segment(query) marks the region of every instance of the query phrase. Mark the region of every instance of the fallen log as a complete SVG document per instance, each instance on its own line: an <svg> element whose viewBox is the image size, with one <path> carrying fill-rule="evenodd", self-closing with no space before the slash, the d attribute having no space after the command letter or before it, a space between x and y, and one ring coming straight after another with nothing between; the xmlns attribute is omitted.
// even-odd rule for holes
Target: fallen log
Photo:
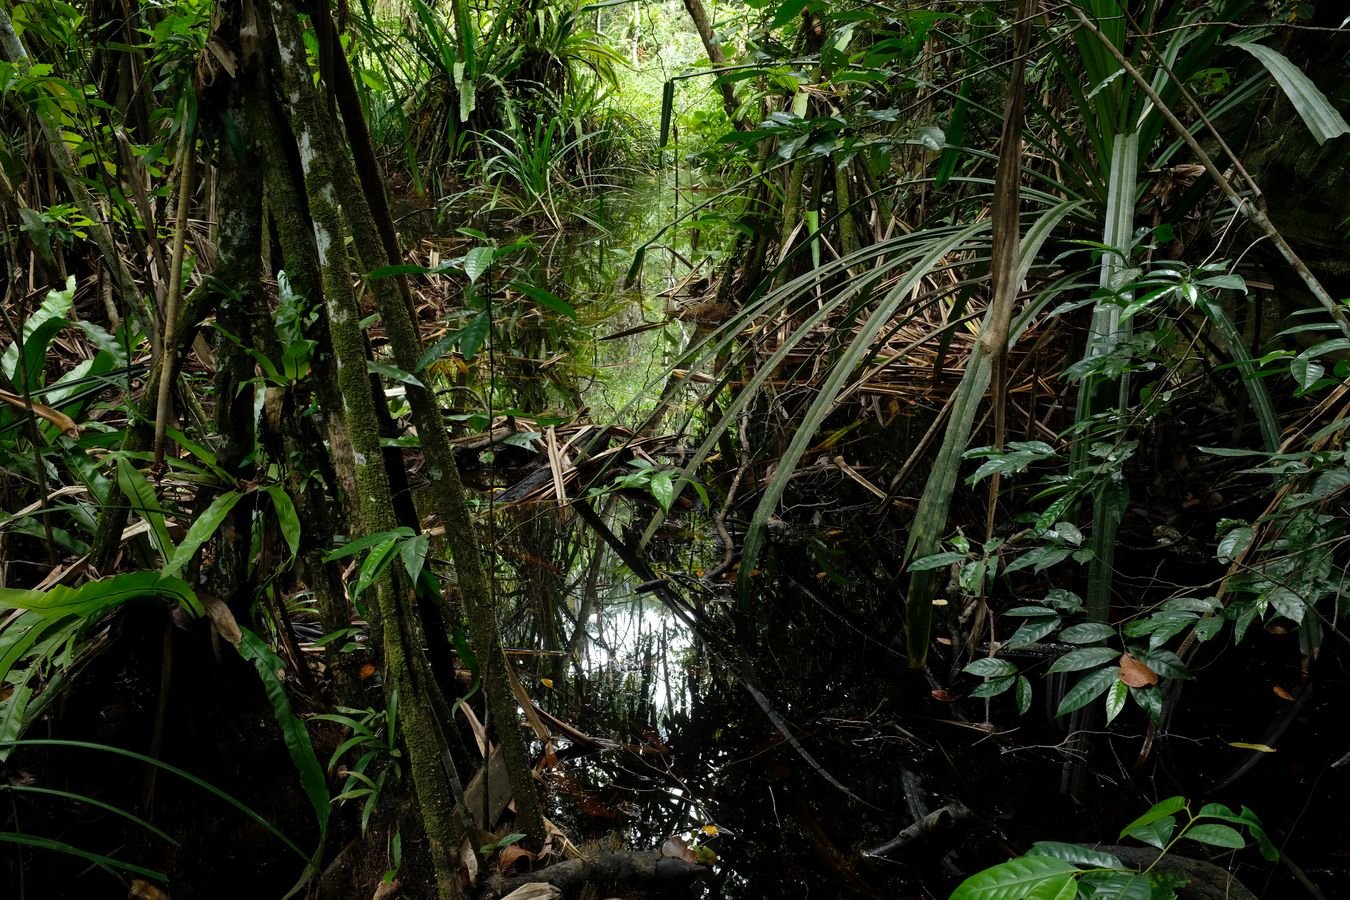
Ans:
<svg viewBox="0 0 1350 900"><path fill-rule="evenodd" d="M487 879L480 895L481 900L499 900L512 891L528 884L547 883L559 888L568 896L576 896L587 883L601 889L623 886L640 886L653 890L684 887L691 881L707 877L710 872L708 867L680 859L661 856L658 851L598 852L582 859L569 860L532 872L507 878L497 876Z"/></svg>

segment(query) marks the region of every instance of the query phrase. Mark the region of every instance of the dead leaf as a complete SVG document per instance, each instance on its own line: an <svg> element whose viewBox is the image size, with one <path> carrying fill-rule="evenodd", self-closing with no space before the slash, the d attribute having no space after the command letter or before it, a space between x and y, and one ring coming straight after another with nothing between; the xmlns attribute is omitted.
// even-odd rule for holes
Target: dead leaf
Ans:
<svg viewBox="0 0 1350 900"><path fill-rule="evenodd" d="M21 396L8 391L0 390L0 399L22 409L29 410L35 415L49 422L55 426L65 435L72 438L79 438L80 429L73 419L60 411L41 403L34 402L30 404Z"/></svg>
<svg viewBox="0 0 1350 900"><path fill-rule="evenodd" d="M398 891L400 890L401 884L397 879L390 881L381 880L372 896L372 900L387 900L397 895Z"/></svg>
<svg viewBox="0 0 1350 900"><path fill-rule="evenodd" d="M132 879L127 896L129 900L169 900L169 895L156 885L142 879Z"/></svg>
<svg viewBox="0 0 1350 900"><path fill-rule="evenodd" d="M1266 744L1260 743L1238 742L1228 742L1229 746L1237 748L1267 753L1275 753L1276 749Z"/></svg>
<svg viewBox="0 0 1350 900"><path fill-rule="evenodd" d="M664 842L661 849L661 857L679 859L692 863L697 863L696 854L689 846L685 840L678 836L673 836Z"/></svg>
<svg viewBox="0 0 1350 900"><path fill-rule="evenodd" d="M368 662L362 664L359 670L359 678L362 680L367 680L374 676L376 669L375 664Z"/></svg>
<svg viewBox="0 0 1350 900"><path fill-rule="evenodd" d="M504 848L500 851L497 861L498 871L504 874L513 869L517 872L529 871L537 856L532 852L517 845L512 845Z"/></svg>
<svg viewBox="0 0 1350 900"><path fill-rule="evenodd" d="M1140 688L1158 683L1158 675L1145 664L1127 652L1122 654L1120 661L1120 667L1119 680L1131 687Z"/></svg>
<svg viewBox="0 0 1350 900"><path fill-rule="evenodd" d="M954 702L961 698L957 695L953 694L945 689L938 688L932 691L931 696L936 700L943 702Z"/></svg>
<svg viewBox="0 0 1350 900"><path fill-rule="evenodd" d="M1291 701L1297 699L1291 693L1279 685L1273 685L1273 692L1282 699Z"/></svg>
<svg viewBox="0 0 1350 900"><path fill-rule="evenodd" d="M218 598L206 592L198 591L198 596L206 611L214 629L220 637L237 648L242 640L242 633L232 613L226 604Z"/></svg>

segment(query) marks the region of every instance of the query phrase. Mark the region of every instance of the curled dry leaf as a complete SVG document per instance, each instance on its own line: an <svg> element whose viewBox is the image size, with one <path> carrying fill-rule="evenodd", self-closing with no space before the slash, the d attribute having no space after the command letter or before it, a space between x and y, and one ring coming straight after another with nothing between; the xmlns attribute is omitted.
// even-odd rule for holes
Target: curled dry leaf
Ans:
<svg viewBox="0 0 1350 900"><path fill-rule="evenodd" d="M396 879L389 881L382 880L377 886L372 896L372 900L390 900L397 895L401 887L401 883Z"/></svg>
<svg viewBox="0 0 1350 900"><path fill-rule="evenodd" d="M536 854L516 845L512 845L501 849L497 861L497 869L503 873L513 869L518 872L529 871L537 858Z"/></svg>
<svg viewBox="0 0 1350 900"><path fill-rule="evenodd" d="M132 879L127 896L129 900L169 900L169 894L154 884L142 879Z"/></svg>
<svg viewBox="0 0 1350 900"><path fill-rule="evenodd" d="M1119 680L1131 687L1140 688L1158 683L1158 675L1142 662L1126 651L1120 658L1120 667Z"/></svg>
<svg viewBox="0 0 1350 900"><path fill-rule="evenodd" d="M687 862L697 863L697 856L685 840L678 836L674 836L664 842L661 849L661 855L668 858L681 859Z"/></svg>

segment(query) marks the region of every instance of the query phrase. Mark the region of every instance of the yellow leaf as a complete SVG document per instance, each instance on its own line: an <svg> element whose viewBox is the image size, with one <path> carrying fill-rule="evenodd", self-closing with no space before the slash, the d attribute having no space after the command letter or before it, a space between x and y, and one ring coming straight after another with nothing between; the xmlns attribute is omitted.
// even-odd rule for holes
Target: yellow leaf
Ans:
<svg viewBox="0 0 1350 900"><path fill-rule="evenodd" d="M1275 753L1276 749L1266 744L1259 743L1237 742L1228 742L1230 746L1241 749L1257 751L1265 753Z"/></svg>
<svg viewBox="0 0 1350 900"><path fill-rule="evenodd" d="M709 824L701 827L700 830L703 834L710 836L715 836L720 833L719 828L715 825Z"/></svg>
<svg viewBox="0 0 1350 900"><path fill-rule="evenodd" d="M548 678L540 678L539 681L545 688L552 689L554 685L553 680Z"/></svg>

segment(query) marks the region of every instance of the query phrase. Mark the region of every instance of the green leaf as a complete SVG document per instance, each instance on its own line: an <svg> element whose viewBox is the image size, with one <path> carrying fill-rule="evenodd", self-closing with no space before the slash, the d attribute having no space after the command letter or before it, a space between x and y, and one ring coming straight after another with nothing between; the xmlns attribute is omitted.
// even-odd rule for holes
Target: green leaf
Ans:
<svg viewBox="0 0 1350 900"><path fill-rule="evenodd" d="M1057 710L1056 715L1063 716L1091 703L1118 680L1118 672L1117 668L1107 667L1085 677L1066 693Z"/></svg>
<svg viewBox="0 0 1350 900"><path fill-rule="evenodd" d="M1107 640L1115 636L1116 630L1108 625L1097 623L1084 623L1065 629L1060 635L1062 641L1078 644Z"/></svg>
<svg viewBox="0 0 1350 900"><path fill-rule="evenodd" d="M301 782L312 806L321 831L325 830L331 808L326 780L304 723L294 714L281 679L285 671L285 663L256 635L241 626L240 631L242 638L238 647L241 656L253 662L261 680L279 726L288 752L301 777Z"/></svg>
<svg viewBox="0 0 1350 900"><path fill-rule="evenodd" d="M422 572L429 547L430 533L424 532L403 541L399 547L399 554L412 583L416 584Z"/></svg>
<svg viewBox="0 0 1350 900"><path fill-rule="evenodd" d="M388 531L371 534L349 542L327 553L324 558L324 562L329 562L359 553L384 542L389 539L408 538L414 535L413 530L405 525Z"/></svg>
<svg viewBox="0 0 1350 900"><path fill-rule="evenodd" d="M511 281L511 287L515 288L549 310L575 320L578 316L573 307L551 292L544 289L519 280Z"/></svg>
<svg viewBox="0 0 1350 900"><path fill-rule="evenodd" d="M1027 851L1026 856L1039 856L1059 859L1077 866L1106 869L1124 868L1119 859L1107 853L1076 844L1050 841L1041 841L1036 843Z"/></svg>
<svg viewBox="0 0 1350 900"><path fill-rule="evenodd" d="M244 496L236 491L230 491L217 497L199 517L191 525L183 541L175 550L172 556L161 569L161 574L168 576L177 576L205 542L211 538L237 502Z"/></svg>
<svg viewBox="0 0 1350 900"><path fill-rule="evenodd" d="M1019 670L1016 665L1001 659L987 657L974 660L965 666L962 671L968 674L986 677L1004 677L1017 675Z"/></svg>
<svg viewBox="0 0 1350 900"><path fill-rule="evenodd" d="M301 526L295 506L284 487L277 485L273 485L265 489L272 500L281 532L287 544L290 554L290 559L294 560L298 552L301 534Z"/></svg>
<svg viewBox="0 0 1350 900"><path fill-rule="evenodd" d="M1047 880L1028 891L1025 896L1027 900L1072 900L1078 896L1078 881L1073 875L1065 875L1060 878Z"/></svg>
<svg viewBox="0 0 1350 900"><path fill-rule="evenodd" d="M1189 672L1185 665L1175 653L1162 649L1151 649L1144 651L1138 651L1135 656L1161 677L1172 679L1183 679L1189 677Z"/></svg>
<svg viewBox="0 0 1350 900"><path fill-rule="evenodd" d="M156 570L125 573L87 582L75 588L57 585L45 591L0 588L0 608L33 610L48 618L59 618L69 615L93 617L112 607L132 600L152 598L177 601L190 615L200 617L205 612L194 591L181 579L165 576Z"/></svg>
<svg viewBox="0 0 1350 900"><path fill-rule="evenodd" d="M468 251L463 261L463 268L471 283L476 283L480 276L490 268L497 252L495 247L489 246L477 246Z"/></svg>
<svg viewBox="0 0 1350 900"><path fill-rule="evenodd" d="M1230 826L1216 823L1209 823L1195 826L1184 832L1184 837L1204 844L1234 849L1242 849L1245 845L1245 841L1240 833Z"/></svg>
<svg viewBox="0 0 1350 900"><path fill-rule="evenodd" d="M649 482L649 489L663 511L669 512L674 498L674 489L672 476L670 472L662 471L652 475Z"/></svg>
<svg viewBox="0 0 1350 900"><path fill-rule="evenodd" d="M36 310L28 314L22 325L23 341L27 366L30 357L40 359L46 355L50 340L65 323L64 318L72 307L76 284L75 278L72 274L67 279L65 289L50 291ZM12 380L18 380L18 342L9 345L0 356L0 368L5 376ZM29 386L34 388L39 385L33 379L38 375L29 367Z"/></svg>
<svg viewBox="0 0 1350 900"><path fill-rule="evenodd" d="M1057 659L1049 668L1050 673L1077 671L1096 667L1115 660L1120 656L1120 651L1107 647L1088 647L1072 651Z"/></svg>
<svg viewBox="0 0 1350 900"><path fill-rule="evenodd" d="M167 883L168 877L163 873L110 857L99 855L50 838L16 832L0 832L0 842L4 842L32 847L64 854L109 871L118 869L140 875L150 880Z"/></svg>
<svg viewBox="0 0 1350 900"><path fill-rule="evenodd" d="M1123 682L1117 680L1107 693L1105 702L1106 710L1106 721L1108 725L1116 718L1123 709L1129 694L1129 686Z"/></svg>
<svg viewBox="0 0 1350 900"><path fill-rule="evenodd" d="M1017 679L1012 676L990 678L978 685L967 694L971 698L988 698L1000 695L1013 687Z"/></svg>
<svg viewBox="0 0 1350 900"><path fill-rule="evenodd" d="M967 560L966 554L948 551L927 556L917 559L909 565L908 571L919 572L937 569Z"/></svg>
<svg viewBox="0 0 1350 900"><path fill-rule="evenodd" d="M411 264L400 264L376 268L365 275L366 280L376 280L389 277L418 274L432 274L440 272L440 269Z"/></svg>
<svg viewBox="0 0 1350 900"><path fill-rule="evenodd" d="M1007 645L1009 649L1016 649L1033 644L1057 629L1061 623L1059 617L1049 618L1032 618L1025 622L1014 632Z"/></svg>
<svg viewBox="0 0 1350 900"><path fill-rule="evenodd" d="M487 340L491 326L491 321L488 311L480 313L467 323L460 335L459 345L461 354L466 362L474 358Z"/></svg>
<svg viewBox="0 0 1350 900"><path fill-rule="evenodd" d="M1149 900L1154 896L1152 885L1148 876L1126 872L1119 872L1106 875L1092 882L1092 900Z"/></svg>
<svg viewBox="0 0 1350 900"><path fill-rule="evenodd" d="M1164 799L1153 805L1150 809L1127 825L1120 832L1117 838L1124 838L1136 828L1150 824L1186 808L1186 798L1178 795Z"/></svg>
<svg viewBox="0 0 1350 900"><path fill-rule="evenodd" d="M392 559L398 545L397 539L393 537L387 537L384 541L376 544L366 556L359 570L357 579L351 588L351 594L354 599L360 597L383 573Z"/></svg>
<svg viewBox="0 0 1350 900"><path fill-rule="evenodd" d="M1274 49L1256 43L1234 42L1231 44L1253 55L1269 72L1287 96L1296 110L1320 145L1331 139L1350 132L1350 125L1316 85L1286 57Z"/></svg>
<svg viewBox="0 0 1350 900"><path fill-rule="evenodd" d="M1161 850L1165 849L1170 841L1176 827L1177 821L1176 817L1169 815L1144 825L1135 826L1127 835Z"/></svg>
<svg viewBox="0 0 1350 900"><path fill-rule="evenodd" d="M423 387L423 383L416 377L394 366L370 360L367 360L367 370L371 373L382 375L395 381L414 387Z"/></svg>
<svg viewBox="0 0 1350 900"><path fill-rule="evenodd" d="M1058 614L1055 610L1045 606L1033 605L1026 605L1013 608L1003 612L1003 616L1041 617L1052 616L1058 618Z"/></svg>
<svg viewBox="0 0 1350 900"><path fill-rule="evenodd" d="M173 559L175 549L166 526L164 512L150 483L126 456L119 456L117 460L117 479L119 486L130 502L132 508L149 524L151 542L163 560Z"/></svg>
<svg viewBox="0 0 1350 900"><path fill-rule="evenodd" d="M1024 676L1018 676L1016 682L1016 693L1015 697L1019 714L1025 715L1030 708L1033 698L1033 690L1030 681Z"/></svg>
<svg viewBox="0 0 1350 900"><path fill-rule="evenodd" d="M960 884L952 894L950 900L1023 900L1031 891L1048 882L1056 885L1056 890L1062 889L1063 881L1067 878L1071 880L1077 871L1073 866L1062 860L1041 856L1029 856L1011 860L989 868L970 877Z"/></svg>

